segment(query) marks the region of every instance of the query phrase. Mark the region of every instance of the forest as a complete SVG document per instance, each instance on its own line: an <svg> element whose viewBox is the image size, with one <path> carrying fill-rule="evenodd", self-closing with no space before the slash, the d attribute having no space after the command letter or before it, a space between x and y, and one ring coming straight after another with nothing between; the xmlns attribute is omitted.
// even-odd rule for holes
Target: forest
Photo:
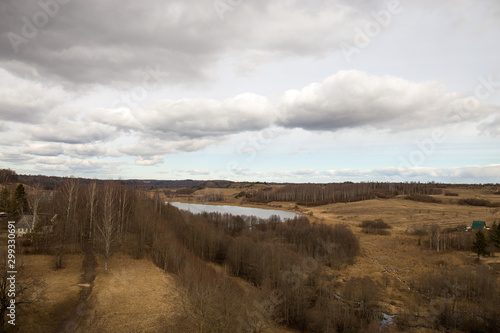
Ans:
<svg viewBox="0 0 500 333"><path fill-rule="evenodd" d="M32 216L34 229L19 240L19 250L26 256L43 254L51 257L54 269L65 270L67 256L76 253L102 258L105 273L111 268L110 258L117 253L122 252L137 260L150 260L166 274L173 274L180 294L179 313L174 320L161 323L161 330L167 332L270 332L278 328L307 332L367 332L385 330L380 302L390 282L367 275L347 276L341 283L336 278L363 257L359 238L348 225L311 222L306 216L284 221L276 216L266 219L211 213L191 214L164 203L161 191L149 191L122 181L85 181L75 178L63 178L55 190L48 190L40 183L23 184L13 171L3 170L0 198L0 210L16 220L25 215ZM396 316L401 328L418 326L473 331L499 332L500 320L498 305L498 280L495 272L480 266L473 270L448 266L443 269L433 270L411 281L408 286L420 297L409 303L407 312ZM375 196L391 196L397 193L427 195L443 191L432 184L346 184L292 185L252 191L249 201L296 201L297 205L366 200ZM470 251L471 239L463 240L452 230L446 231L439 229L412 230L415 236L424 237L431 249L445 250L462 246ZM20 275L19 284L24 288L18 299L20 306L30 307L37 302L34 291L39 288L34 277ZM363 221L360 226L366 234L386 238L392 228L382 220ZM1 323L0 331L4 330L8 298L5 293L7 282L5 254L3 249L3 267L0 279ZM438 316L430 317L428 313L415 313L421 303L446 299Z"/></svg>

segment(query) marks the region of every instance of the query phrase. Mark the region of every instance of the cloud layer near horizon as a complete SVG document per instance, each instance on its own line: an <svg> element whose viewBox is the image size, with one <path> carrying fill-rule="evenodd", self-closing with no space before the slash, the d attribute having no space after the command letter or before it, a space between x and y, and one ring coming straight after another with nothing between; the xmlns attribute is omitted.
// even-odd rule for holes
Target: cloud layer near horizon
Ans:
<svg viewBox="0 0 500 333"><path fill-rule="evenodd" d="M15 78L4 72L3 79L17 81L0 91L0 95L11 97L0 100L0 116L7 127L19 124L26 134L22 152L29 155L103 157L123 154L141 158L138 164L150 165L163 162L159 159L143 158L171 153L196 151L239 133L265 130L274 125L290 129L299 128L311 131L335 132L342 129L385 130L391 132L412 131L422 128L442 127L459 123L482 124L491 115L498 112L499 107L476 100L471 104L471 98L456 93L448 92L444 86L435 82L414 83L394 76L375 77L360 71L340 71L321 82L312 84L299 90L286 91L276 102L257 94L245 93L225 100L203 99L159 100L149 105L136 108L98 109L77 109L60 93L55 93L49 88L38 85L31 87L35 92L31 99L20 98L29 85L29 81ZM120 145L113 150L105 145L123 136L135 139L130 144ZM470 104L474 106L474 112L465 112ZM15 113L13 118L10 110L23 110Z"/></svg>

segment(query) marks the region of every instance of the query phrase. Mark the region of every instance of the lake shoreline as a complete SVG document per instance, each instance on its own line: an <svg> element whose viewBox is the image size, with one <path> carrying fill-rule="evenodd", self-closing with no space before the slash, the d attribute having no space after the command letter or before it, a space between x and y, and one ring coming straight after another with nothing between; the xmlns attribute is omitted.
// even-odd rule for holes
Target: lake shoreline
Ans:
<svg viewBox="0 0 500 333"><path fill-rule="evenodd" d="M252 207L237 205L212 204L187 202L173 201L166 201L179 209L190 211L195 214L205 212L215 212L223 214L228 213L228 214L246 216L255 216L266 219L273 215L278 215L282 219L292 219L303 215L297 213L297 212L280 209L282 207L274 207L266 206L266 208L258 207Z"/></svg>
<svg viewBox="0 0 500 333"><path fill-rule="evenodd" d="M179 202L189 204L198 204L218 206L231 206L242 207L262 209L275 210L280 210L298 214L299 215L304 215L298 213L301 209L292 209L281 206L283 205L278 205L274 206L264 203L259 204L259 203L248 204L244 204L235 202L228 201L220 202L202 202L191 200L184 198L174 197L176 198L165 199L165 203Z"/></svg>

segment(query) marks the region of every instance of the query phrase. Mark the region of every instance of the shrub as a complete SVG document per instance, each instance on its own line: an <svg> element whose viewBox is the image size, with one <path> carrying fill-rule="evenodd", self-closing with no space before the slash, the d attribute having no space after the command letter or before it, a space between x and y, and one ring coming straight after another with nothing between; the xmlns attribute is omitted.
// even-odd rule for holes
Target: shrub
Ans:
<svg viewBox="0 0 500 333"><path fill-rule="evenodd" d="M461 205L479 206L492 207L500 207L500 204L498 203L492 203L491 201L484 199L472 198L468 198L466 199L462 199L458 200L458 204Z"/></svg>
<svg viewBox="0 0 500 333"><path fill-rule="evenodd" d="M444 193L445 196L459 196L459 194L454 192L446 191Z"/></svg>
<svg viewBox="0 0 500 333"><path fill-rule="evenodd" d="M432 197L428 195L425 195L413 193L405 197L405 199L421 202L430 203L440 203L443 202L439 199Z"/></svg>
<svg viewBox="0 0 500 333"><path fill-rule="evenodd" d="M428 235L428 230L423 226L419 226L421 227L415 227L411 230L409 232L410 235L417 236L424 236Z"/></svg>
<svg viewBox="0 0 500 333"><path fill-rule="evenodd" d="M191 187L192 188L185 188L176 190L176 194L179 195L190 195L197 191L198 189L199 188L195 188Z"/></svg>
<svg viewBox="0 0 500 333"><path fill-rule="evenodd" d="M387 235L391 234L386 230L392 228L388 224L381 219L378 219L374 220L364 220L360 225L360 227L364 230L361 230L365 233L370 234Z"/></svg>

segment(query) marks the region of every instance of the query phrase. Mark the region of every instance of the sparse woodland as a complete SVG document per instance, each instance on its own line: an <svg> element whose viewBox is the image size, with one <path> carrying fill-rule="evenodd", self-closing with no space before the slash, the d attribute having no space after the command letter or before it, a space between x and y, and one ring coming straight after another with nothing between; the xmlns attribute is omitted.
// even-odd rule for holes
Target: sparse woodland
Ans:
<svg viewBox="0 0 500 333"><path fill-rule="evenodd" d="M150 192L119 181L84 181L74 178L65 178L50 192L42 184L18 185L16 173L4 171L0 174L3 185L0 201L0 210L17 217L23 214L33 214L39 218L36 229L22 239L22 249L27 254L45 254L53 257L53 266L65 270L65 256L90 248L94 254L103 258L105 272L110 269L109 258L119 250L137 259L150 260L166 273L174 275L181 299L176 319L159 325L164 332L271 332L277 327L307 332L354 332L387 330L381 323L380 301L390 282L367 276L353 276L339 283L334 276L350 267L362 254L359 238L348 226L341 224L312 223L305 217L282 221L276 216L266 219L212 213L194 214L181 211L169 204L164 204L158 191ZM451 266L428 271L406 283L414 298L394 320L400 329L415 327L444 330L497 332L500 325L498 272L479 264L475 270L457 269ZM254 190L244 197L251 201L292 201L305 206L391 197L395 195L428 195L442 193L434 184L384 184L376 183L356 184L346 183L327 185L288 185L273 189ZM435 225L409 231L409 237L418 238L419 246L428 248L429 253L441 251L471 251L474 240L471 236ZM382 220L365 220L359 227L371 237L389 237L391 227ZM498 228L496 224L485 238L494 250L500 246ZM424 304L435 304L442 308L437 315L421 310ZM206 195L204 201L220 201L221 195Z"/></svg>

